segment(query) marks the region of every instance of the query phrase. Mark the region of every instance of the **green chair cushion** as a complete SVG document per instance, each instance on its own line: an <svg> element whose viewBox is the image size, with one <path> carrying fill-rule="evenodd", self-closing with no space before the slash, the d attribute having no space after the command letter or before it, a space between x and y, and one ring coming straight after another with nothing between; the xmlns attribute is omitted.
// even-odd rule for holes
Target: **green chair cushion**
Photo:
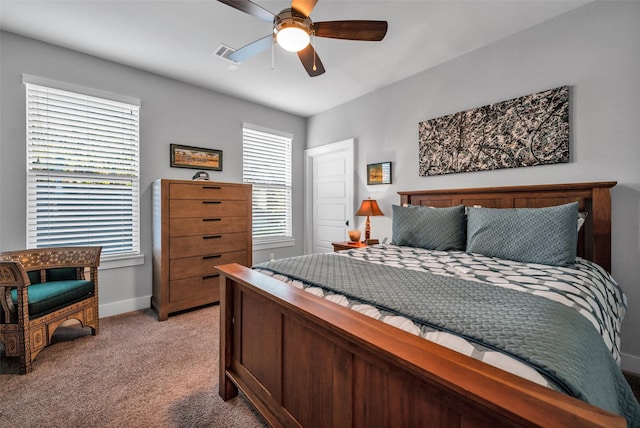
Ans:
<svg viewBox="0 0 640 428"><path fill-rule="evenodd" d="M93 295L94 287L92 281L86 280L65 280L61 281L52 281L30 285L28 289L29 302L28 309L30 317L37 317L53 311L59 308ZM14 304L17 304L17 289L12 289L11 294Z"/></svg>

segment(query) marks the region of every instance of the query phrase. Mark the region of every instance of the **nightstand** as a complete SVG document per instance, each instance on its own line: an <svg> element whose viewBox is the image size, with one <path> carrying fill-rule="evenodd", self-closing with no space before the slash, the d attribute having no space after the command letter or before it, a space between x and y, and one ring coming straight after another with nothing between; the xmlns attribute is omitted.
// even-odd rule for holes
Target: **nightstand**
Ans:
<svg viewBox="0 0 640 428"><path fill-rule="evenodd" d="M366 248L367 244L363 242L362 242L343 241L345 242L333 242L332 244L334 248L334 252L342 250L345 250L359 248Z"/></svg>

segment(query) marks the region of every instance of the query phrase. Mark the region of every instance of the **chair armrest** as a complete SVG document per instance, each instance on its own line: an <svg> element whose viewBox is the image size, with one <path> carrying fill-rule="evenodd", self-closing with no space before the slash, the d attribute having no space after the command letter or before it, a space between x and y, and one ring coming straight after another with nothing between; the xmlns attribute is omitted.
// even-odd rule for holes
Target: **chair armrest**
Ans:
<svg viewBox="0 0 640 428"><path fill-rule="evenodd" d="M29 278L22 264L18 261L4 260L0 259L0 287L19 288L30 285Z"/></svg>
<svg viewBox="0 0 640 428"><path fill-rule="evenodd" d="M24 317L28 317L28 297L27 288L30 284L29 278L22 264L18 261L0 260L0 306L4 315L4 322L9 324L11 316L15 309L11 295L11 288L17 288L18 298L18 312Z"/></svg>

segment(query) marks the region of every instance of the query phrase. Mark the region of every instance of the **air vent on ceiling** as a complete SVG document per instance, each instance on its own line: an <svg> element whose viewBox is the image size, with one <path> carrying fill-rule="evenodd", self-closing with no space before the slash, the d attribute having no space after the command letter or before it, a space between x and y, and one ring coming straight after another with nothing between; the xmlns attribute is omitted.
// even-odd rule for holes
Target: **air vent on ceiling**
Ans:
<svg viewBox="0 0 640 428"><path fill-rule="evenodd" d="M239 63L232 60L228 58L228 56L236 51L236 50L230 47L223 44L220 44L216 49L214 53L217 56L235 65L238 65Z"/></svg>

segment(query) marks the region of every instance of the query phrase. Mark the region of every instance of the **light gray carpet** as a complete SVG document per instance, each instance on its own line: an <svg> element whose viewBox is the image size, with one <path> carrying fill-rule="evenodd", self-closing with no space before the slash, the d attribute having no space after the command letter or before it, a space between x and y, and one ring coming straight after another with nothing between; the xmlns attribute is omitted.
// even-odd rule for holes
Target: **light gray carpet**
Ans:
<svg viewBox="0 0 640 428"><path fill-rule="evenodd" d="M76 322L59 328L54 336L57 343L45 348L33 362L33 372L27 375L17 375L17 359L0 357L0 427L262 427L266 425L241 396L225 402L218 396L218 364L219 348L218 333L219 305L171 316L168 321L158 322L154 311L144 310L106 318L100 320L100 335L92 336Z"/></svg>

